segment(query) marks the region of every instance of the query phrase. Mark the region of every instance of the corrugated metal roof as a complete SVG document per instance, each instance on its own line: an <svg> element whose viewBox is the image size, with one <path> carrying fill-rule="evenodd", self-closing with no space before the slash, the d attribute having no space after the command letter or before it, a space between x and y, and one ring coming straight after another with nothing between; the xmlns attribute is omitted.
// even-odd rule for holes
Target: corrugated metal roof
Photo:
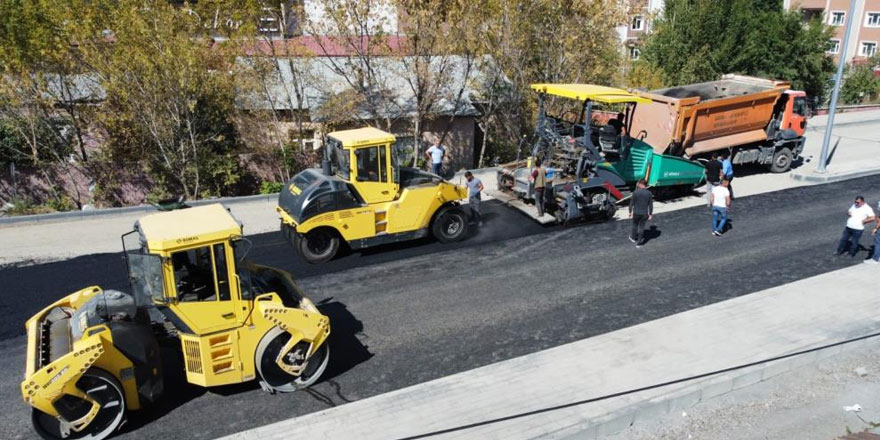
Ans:
<svg viewBox="0 0 880 440"><path fill-rule="evenodd" d="M358 80L350 75L341 75L341 71L350 72L365 68L361 60L351 57L293 57L276 59L277 67L273 72L263 92L238 97L236 105L240 108L251 110L311 110L313 115L332 97L353 90L349 81ZM371 57L370 73L376 89L372 108L360 108L352 119L371 119L377 117L401 117L414 115L416 108L415 96L407 77L408 66L415 61L413 57ZM490 62L490 58L482 58L475 61L466 77L467 65L464 57L452 55L443 57L435 56L430 58L428 70L432 72L446 72L442 79L436 79L440 85L435 91L439 97L431 113L437 115L475 116L479 112L469 98L474 93L471 84L485 80L486 73L480 67ZM252 66L261 59L240 57L237 62ZM301 103L295 92L297 84L302 83ZM459 97L458 92L463 83L465 88ZM297 77L305 79L298 82Z"/></svg>

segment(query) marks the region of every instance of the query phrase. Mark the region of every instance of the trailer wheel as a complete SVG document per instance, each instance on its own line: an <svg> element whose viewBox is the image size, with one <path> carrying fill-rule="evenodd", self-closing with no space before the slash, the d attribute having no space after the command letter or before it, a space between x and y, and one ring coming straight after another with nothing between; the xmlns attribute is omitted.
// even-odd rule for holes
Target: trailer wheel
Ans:
<svg viewBox="0 0 880 440"><path fill-rule="evenodd" d="M330 261L335 256L340 246L340 237L331 229L323 227L308 232L304 234L293 233L295 250L309 263L314 264Z"/></svg>
<svg viewBox="0 0 880 440"><path fill-rule="evenodd" d="M85 372L77 382L76 387L96 401L101 407L95 417L85 428L78 432L62 425L61 421L36 409L32 410L32 423L39 436L46 440L67 439L76 439L99 440L106 438L113 434L123 422L126 408L124 393L118 381L111 374L96 368L91 368ZM84 400L72 396L66 395L61 397L56 405L65 415L68 420L75 420L84 416L92 405Z"/></svg>
<svg viewBox="0 0 880 440"><path fill-rule="evenodd" d="M775 153L774 153L770 167L770 171L774 173L782 173L788 171L790 168L793 160L793 156L792 152L788 147L778 149Z"/></svg>
<svg viewBox="0 0 880 440"><path fill-rule="evenodd" d="M280 392L291 392L309 387L317 381L326 369L330 357L329 341L325 341L306 362L305 367L299 376L290 375L275 363L280 351L291 338L291 334L277 327L273 327L263 337L258 345L255 356L257 370L264 385L272 390ZM304 351L308 349L309 343L301 341L302 347L298 345L286 356L292 361Z"/></svg>
<svg viewBox="0 0 880 440"><path fill-rule="evenodd" d="M467 216L461 208L453 207L440 212L434 220L432 227L432 233L437 240L443 243L451 243L459 241L464 238L467 232L468 225Z"/></svg>

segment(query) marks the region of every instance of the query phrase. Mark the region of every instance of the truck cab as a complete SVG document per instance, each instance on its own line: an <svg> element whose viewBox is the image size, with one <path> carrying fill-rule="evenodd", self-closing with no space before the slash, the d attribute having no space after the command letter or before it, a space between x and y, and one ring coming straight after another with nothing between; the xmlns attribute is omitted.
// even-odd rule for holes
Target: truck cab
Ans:
<svg viewBox="0 0 880 440"><path fill-rule="evenodd" d="M393 134L371 127L329 133L324 141L325 156L322 169L308 169L294 176L282 189L276 210L281 217L281 231L300 256L311 264L330 261L337 253L343 241L353 250L377 245L421 238L433 234L440 242L453 242L464 238L468 225L468 214L459 207L459 201L467 196L466 188L451 183L436 175L400 165Z"/></svg>
<svg viewBox="0 0 880 440"><path fill-rule="evenodd" d="M804 136L806 125L806 121L809 115L806 93L804 91L784 90L777 105L777 119L779 122L778 130L790 130L798 137Z"/></svg>

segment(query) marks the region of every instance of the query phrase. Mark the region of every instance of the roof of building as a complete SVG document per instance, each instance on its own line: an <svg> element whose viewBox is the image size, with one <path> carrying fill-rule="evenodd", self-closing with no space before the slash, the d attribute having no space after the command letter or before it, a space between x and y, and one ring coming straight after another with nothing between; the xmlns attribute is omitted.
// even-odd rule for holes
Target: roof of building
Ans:
<svg viewBox="0 0 880 440"><path fill-rule="evenodd" d="M587 84L550 84L543 83L539 84L532 84L531 88L537 92L582 101L589 100L612 104L617 103L651 103L650 99L642 97L618 88Z"/></svg>
<svg viewBox="0 0 880 440"><path fill-rule="evenodd" d="M355 147L365 145L372 145L390 143L395 141L394 135L373 127L364 127L362 128L337 131L329 133L328 136L341 142L344 147Z"/></svg>
<svg viewBox="0 0 880 440"><path fill-rule="evenodd" d="M321 110L332 98L354 90L350 81L367 81L362 78L354 78L355 72L365 71L362 59L355 57L298 57L282 58L260 57L239 57L238 62L246 66L254 67L261 62L277 63L277 67L273 65L260 67L269 73L265 88L257 92L239 96L236 103L239 108L250 110L309 110L314 120L321 120ZM428 113L443 116L475 116L480 113L470 98L475 95L474 84L484 82L492 69L487 68L492 58L486 57L468 61L465 57L457 55L431 56L428 70L434 73L435 88L431 91L437 98L435 104ZM365 104L355 109L351 119L369 120L379 118L391 118L410 117L416 115L417 105L415 95L408 79L409 68L415 61L413 57L390 56L373 56L370 61L370 75L373 91L370 109ZM340 72L350 72L347 76ZM464 90L459 94L463 84Z"/></svg>
<svg viewBox="0 0 880 440"><path fill-rule="evenodd" d="M151 252L170 250L197 243L204 243L236 236L242 236L241 225L226 209L223 205L220 203L153 214L140 218L135 225Z"/></svg>

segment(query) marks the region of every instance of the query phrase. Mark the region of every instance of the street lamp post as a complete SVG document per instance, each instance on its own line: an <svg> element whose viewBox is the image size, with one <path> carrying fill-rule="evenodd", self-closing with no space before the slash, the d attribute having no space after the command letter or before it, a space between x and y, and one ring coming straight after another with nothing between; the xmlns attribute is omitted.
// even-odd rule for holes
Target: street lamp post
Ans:
<svg viewBox="0 0 880 440"><path fill-rule="evenodd" d="M851 0L849 10L845 18L846 23L844 37L840 48L838 66L835 78L835 82L830 102L827 125L817 168L817 172L822 173L826 172L829 144L830 144L840 87L843 73L843 69L846 62L846 56L852 25L855 20L854 14L856 1Z"/></svg>

